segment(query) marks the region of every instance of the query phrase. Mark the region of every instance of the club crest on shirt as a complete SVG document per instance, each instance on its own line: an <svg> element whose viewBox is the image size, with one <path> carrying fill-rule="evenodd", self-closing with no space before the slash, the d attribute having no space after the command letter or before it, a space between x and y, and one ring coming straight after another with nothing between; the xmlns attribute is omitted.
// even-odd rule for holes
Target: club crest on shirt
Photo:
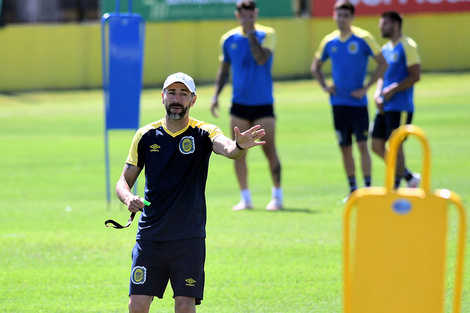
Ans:
<svg viewBox="0 0 470 313"><path fill-rule="evenodd" d="M347 49L350 54L357 54L358 52L358 45L356 41L353 41L349 43Z"/></svg>
<svg viewBox="0 0 470 313"><path fill-rule="evenodd" d="M185 154L189 154L194 152L195 150L195 145L194 138L191 136L186 136L182 138L179 144L179 149L181 153Z"/></svg>
<svg viewBox="0 0 470 313"><path fill-rule="evenodd" d="M131 280L133 284L144 284L146 280L146 268L142 266L137 266L133 268L131 275Z"/></svg>

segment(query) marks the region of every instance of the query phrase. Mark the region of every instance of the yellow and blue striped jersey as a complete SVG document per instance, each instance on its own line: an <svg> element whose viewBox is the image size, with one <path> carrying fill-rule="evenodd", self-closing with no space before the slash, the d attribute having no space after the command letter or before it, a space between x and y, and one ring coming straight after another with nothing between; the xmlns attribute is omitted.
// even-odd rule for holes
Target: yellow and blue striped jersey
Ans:
<svg viewBox="0 0 470 313"><path fill-rule="evenodd" d="M384 74L383 81L384 81L383 88L384 88L394 83L398 83L404 80L409 75L408 71L408 67L416 64L420 64L420 57L418 51L418 47L414 40L406 36L402 36L396 43L389 42L383 46L382 51L385 58L388 64L388 68ZM414 107L413 96L414 88L413 86L405 90L395 93L390 100L384 103L384 111L399 111L414 112Z"/></svg>
<svg viewBox="0 0 470 313"><path fill-rule="evenodd" d="M243 31L242 27L240 26L229 31L222 36L220 42L221 48L219 56L219 60L230 64L232 69L232 81L233 93L232 102L237 104L253 106L258 105L266 105L273 104L273 81L271 72L272 68L274 51L276 44L276 34L273 28L255 24L256 35L257 39L263 47L268 48L272 53L268 61L262 65L258 65L252 55L250 49L249 39Z"/></svg>
<svg viewBox="0 0 470 313"><path fill-rule="evenodd" d="M315 56L323 62L331 58L332 66L332 75L336 91L336 95L330 95L330 101L333 106L337 105L354 106L367 106L367 95L360 99L353 98L351 94L352 91L362 88L367 72L367 68L369 57L373 57L381 52L380 47L370 33L360 28L352 26L350 34L344 38L341 37L339 30L335 30L324 38L320 44Z"/></svg>
<svg viewBox="0 0 470 313"><path fill-rule="evenodd" d="M152 203L146 207L140 217L137 235L137 239L158 241L177 240L198 237L205 237L206 212L205 189L210 156L212 152L213 140L222 134L221 130L216 126L191 118L186 128L174 134L166 128L163 119L140 128L134 136L126 163L145 169L145 198Z"/></svg>

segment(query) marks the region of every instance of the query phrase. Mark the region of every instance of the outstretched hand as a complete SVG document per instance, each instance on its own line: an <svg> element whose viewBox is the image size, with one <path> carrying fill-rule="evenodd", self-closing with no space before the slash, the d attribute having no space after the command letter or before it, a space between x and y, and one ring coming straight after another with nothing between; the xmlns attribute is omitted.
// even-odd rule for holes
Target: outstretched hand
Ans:
<svg viewBox="0 0 470 313"><path fill-rule="evenodd" d="M264 145L266 141L258 141L263 137L264 137L266 133L264 129L263 128L262 130L260 125L256 125L242 133L240 133L240 131L238 127L234 127L234 129L235 139L239 146L244 149L248 149L253 147L255 146Z"/></svg>

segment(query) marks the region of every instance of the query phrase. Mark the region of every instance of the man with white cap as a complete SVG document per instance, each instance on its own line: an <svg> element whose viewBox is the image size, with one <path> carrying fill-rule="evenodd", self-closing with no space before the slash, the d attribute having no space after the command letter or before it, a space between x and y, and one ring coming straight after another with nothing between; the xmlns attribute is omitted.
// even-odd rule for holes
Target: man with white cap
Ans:
<svg viewBox="0 0 470 313"><path fill-rule="evenodd" d="M162 298L169 279L173 290L175 302L175 312L196 312L196 306L203 298L204 278L206 209L205 190L210 154L214 152L231 159L240 158L249 148L265 144L260 140L266 132L257 125L241 133L237 127L233 128L235 141L225 136L218 127L195 119L189 116L189 111L196 101L196 87L192 77L180 72L169 76L164 83L161 95L166 111L165 117L141 128L136 132L121 176L116 186L117 197L128 207L129 212L143 211L140 217L135 246L132 255L133 260L130 285L129 312L148 312L154 297ZM145 199L132 194L131 189L141 172L145 167ZM144 200L150 201L150 205L144 207Z"/></svg>

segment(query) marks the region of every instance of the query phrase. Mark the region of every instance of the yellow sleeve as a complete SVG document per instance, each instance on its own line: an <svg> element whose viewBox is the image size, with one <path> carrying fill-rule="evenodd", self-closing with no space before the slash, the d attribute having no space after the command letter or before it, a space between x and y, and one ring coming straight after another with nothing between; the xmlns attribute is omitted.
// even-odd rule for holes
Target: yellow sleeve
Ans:
<svg viewBox="0 0 470 313"><path fill-rule="evenodd" d="M373 55L375 56L381 53L382 52L380 47L373 36L369 32L357 27L352 26L352 29L355 34L365 40L365 41L368 45L372 51Z"/></svg>
<svg viewBox="0 0 470 313"><path fill-rule="evenodd" d="M223 45L225 41L226 36L222 36L219 42L219 60L221 63L224 59L224 56Z"/></svg>
<svg viewBox="0 0 470 313"><path fill-rule="evenodd" d="M131 164L132 165L137 166L138 162L138 146L141 139L144 133L143 129L139 129L135 134L132 141L128 156L126 162L127 164Z"/></svg>
<svg viewBox="0 0 470 313"><path fill-rule="evenodd" d="M128 156L125 163L130 164L136 166L138 166L139 155L138 154L138 146L144 134L148 132L150 129L157 128L161 125L163 124L163 119L162 119L158 121L144 126L137 131L134 136L131 145Z"/></svg>
<svg viewBox="0 0 470 313"><path fill-rule="evenodd" d="M418 47L415 41L408 37L404 37L402 40L403 47L405 52L407 64L407 67L421 63L420 56L419 57Z"/></svg>
<svg viewBox="0 0 470 313"><path fill-rule="evenodd" d="M277 42L277 38L275 30L273 28L264 26L257 24L256 25L256 29L263 30L266 34L262 44L263 47L268 49L272 52L274 52Z"/></svg>
<svg viewBox="0 0 470 313"><path fill-rule="evenodd" d="M209 135L210 140L213 142L215 138L221 135L223 135L223 133L218 126L201 121L191 118L191 120L190 124L192 127L196 127L201 129L207 132Z"/></svg>
<svg viewBox="0 0 470 313"><path fill-rule="evenodd" d="M211 124L203 123L199 125L200 128L208 132L209 133L209 137L212 142L214 141L214 139L221 135L223 135L223 133L220 129L220 128L215 125Z"/></svg>
<svg viewBox="0 0 470 313"><path fill-rule="evenodd" d="M241 26L235 28L230 30L227 32L220 38L219 43L219 61L222 62L224 61L224 47L223 49L224 44L228 37L232 36L234 33L241 32Z"/></svg>
<svg viewBox="0 0 470 313"><path fill-rule="evenodd" d="M319 46L314 56L319 60L321 60L321 57L323 53L324 47L325 49L326 44L329 40L328 36L326 37L324 37L322 41L321 41Z"/></svg>
<svg viewBox="0 0 470 313"><path fill-rule="evenodd" d="M364 37L364 39L367 43L371 49L373 53L374 57L375 56L379 54L382 53L380 46L378 44L373 36L369 34L369 36Z"/></svg>
<svg viewBox="0 0 470 313"><path fill-rule="evenodd" d="M334 39L335 37L339 36L339 32L340 31L336 30L334 31L323 38L314 56L315 57L320 60L324 50L327 43Z"/></svg>

